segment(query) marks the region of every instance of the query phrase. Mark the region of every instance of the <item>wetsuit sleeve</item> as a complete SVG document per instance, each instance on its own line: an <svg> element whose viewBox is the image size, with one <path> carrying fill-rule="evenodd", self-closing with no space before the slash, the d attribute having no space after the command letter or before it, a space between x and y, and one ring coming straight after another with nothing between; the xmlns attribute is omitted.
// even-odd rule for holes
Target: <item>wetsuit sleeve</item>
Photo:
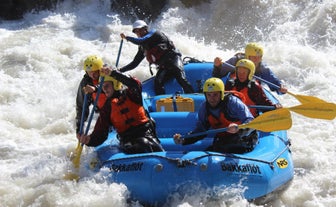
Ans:
<svg viewBox="0 0 336 207"><path fill-rule="evenodd" d="M257 69L255 75L261 77L261 78L270 82L280 87L281 86L281 82L275 75L267 65L263 63L261 63L259 68L259 72ZM266 83L270 89L271 91L275 91L279 94L283 94L279 91L279 88L272 86L274 85L268 84Z"/></svg>
<svg viewBox="0 0 336 207"><path fill-rule="evenodd" d="M131 62L125 66L119 69L119 71L124 72L131 70L137 67L145 57L144 54L143 48L140 45L137 53L134 58L132 62Z"/></svg>
<svg viewBox="0 0 336 207"><path fill-rule="evenodd" d="M81 118L82 114L82 110L85 110L84 119L84 121L86 121L89 113L89 107L92 101L92 100L91 96L88 97L88 101L87 105L85 109L83 109L84 97L85 94L83 90L82 90L84 86L85 86L88 84L92 85L92 82L90 78L87 74L85 74L82 79L78 87L76 99L76 133L79 133L80 127Z"/></svg>
<svg viewBox="0 0 336 207"><path fill-rule="evenodd" d="M228 102L227 107L228 105L228 112L230 117L240 120L243 124L252 121L254 118L249 109L240 99L234 96L230 96Z"/></svg>
<svg viewBox="0 0 336 207"><path fill-rule="evenodd" d="M90 136L90 140L87 146L97 146L101 144L107 139L109 131L109 128L111 124L110 122L111 104L111 99L107 99L104 105L101 110L100 110L98 119L97 120L93 131Z"/></svg>
<svg viewBox="0 0 336 207"><path fill-rule="evenodd" d="M126 74L121 73L120 71L115 70L111 72L111 77L112 77L119 81L124 85L128 87L127 88L126 92L128 97L134 102L140 105L143 105L142 100L142 87L141 82L137 79Z"/></svg>
<svg viewBox="0 0 336 207"><path fill-rule="evenodd" d="M251 93L249 93L250 98L257 104L255 105L271 106L275 106L272 101L268 99L260 84L259 84L256 82L251 85ZM258 111L270 111L268 110L259 110L258 108Z"/></svg>
<svg viewBox="0 0 336 207"><path fill-rule="evenodd" d="M148 32L145 36L138 38L134 37L126 36L126 40L132 42L132 43L137 45L141 45L154 35L154 34L156 31L157 30L152 30Z"/></svg>
<svg viewBox="0 0 336 207"><path fill-rule="evenodd" d="M235 72L235 68L234 65L235 65L237 61L237 57L235 56L228 60L219 67L214 66L212 73L212 75L213 77L222 78L228 75L228 73L233 73Z"/></svg>

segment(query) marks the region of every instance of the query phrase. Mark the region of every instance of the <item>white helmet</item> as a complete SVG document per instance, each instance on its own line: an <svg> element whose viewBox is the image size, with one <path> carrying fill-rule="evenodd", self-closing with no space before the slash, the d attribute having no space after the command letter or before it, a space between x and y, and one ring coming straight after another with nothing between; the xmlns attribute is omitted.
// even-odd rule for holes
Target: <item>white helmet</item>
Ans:
<svg viewBox="0 0 336 207"><path fill-rule="evenodd" d="M135 29L139 29L144 27L148 27L147 23L145 21L141 20L136 20L133 24L133 28L132 33L133 31L133 34Z"/></svg>

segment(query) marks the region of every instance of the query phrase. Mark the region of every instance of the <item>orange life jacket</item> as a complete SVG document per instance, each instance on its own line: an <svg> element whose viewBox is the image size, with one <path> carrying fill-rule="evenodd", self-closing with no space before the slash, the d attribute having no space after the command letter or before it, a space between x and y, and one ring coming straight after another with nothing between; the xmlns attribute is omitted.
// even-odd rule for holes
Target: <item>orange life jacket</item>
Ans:
<svg viewBox="0 0 336 207"><path fill-rule="evenodd" d="M239 120L230 120L228 117L226 110L226 108L222 107L218 118L213 115L208 111L208 116L207 118L210 125L213 129L223 128L228 127L230 123L235 123L239 125L241 124L241 121ZM219 133L215 136L220 137L226 137L224 136L228 134L228 132L222 132L224 133ZM228 96L230 96L231 95L226 95L222 103L219 103L225 106L227 101Z"/></svg>
<svg viewBox="0 0 336 207"><path fill-rule="evenodd" d="M246 101L243 101L247 106L252 105L256 105L256 103L252 100L251 99L249 95L248 90L249 88L248 87L244 87L243 89L239 91L240 93L244 94L245 100ZM257 117L258 115L257 109L255 108L249 108L250 111L254 117ZM236 86L235 86L231 89L233 90L237 90Z"/></svg>
<svg viewBox="0 0 336 207"><path fill-rule="evenodd" d="M134 127L143 124L147 123L149 120L146 114L144 107L135 103L128 98L127 96L124 96L120 98L115 98L111 100L111 107L110 120L115 129L116 129L117 133L122 133L129 129L130 127Z"/></svg>

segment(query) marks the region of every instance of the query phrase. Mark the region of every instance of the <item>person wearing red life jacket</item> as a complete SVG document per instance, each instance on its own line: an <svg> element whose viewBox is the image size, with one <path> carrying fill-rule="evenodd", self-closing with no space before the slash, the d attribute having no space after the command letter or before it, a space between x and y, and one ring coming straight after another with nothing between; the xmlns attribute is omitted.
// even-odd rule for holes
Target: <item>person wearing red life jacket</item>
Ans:
<svg viewBox="0 0 336 207"><path fill-rule="evenodd" d="M107 139L111 126L116 130L120 143L120 149L124 152L129 154L153 152L164 151L156 134L155 124L153 122L146 112L142 100L142 86L140 81L111 68L107 67L103 67L102 72L104 76L103 90L107 97L107 99L104 105L101 109L93 131L90 135L82 135L79 139L80 142L88 146L97 146L103 143ZM123 89L122 84L128 87Z"/></svg>
<svg viewBox="0 0 336 207"><path fill-rule="evenodd" d="M240 93L244 94L245 100L245 104L249 106L254 105L270 106L274 106L274 108L281 108L281 104L273 104L267 97L262 87L258 82L253 80L253 76L255 72L255 67L254 63L250 60L246 59L242 59L237 62L236 67L236 78L228 80L225 85L226 90L229 91L231 90L240 92ZM264 110L257 110L257 108L249 108L253 116L256 117L258 116L260 112L271 110L272 109Z"/></svg>
<svg viewBox="0 0 336 207"><path fill-rule="evenodd" d="M223 64L222 60L219 56L214 59L214 67L212 73L212 77L222 78L228 75L228 73L231 73L231 78L233 78L235 74L235 68L231 66L235 66L239 60L244 59L248 59L252 61L255 65L255 75L269 82L265 84L267 84L271 91L275 91L280 95L287 93L287 89L266 64L262 60L264 52L263 47L259 44L255 42L251 42L246 45L244 53L238 53L228 60ZM275 85L279 87L275 87Z"/></svg>
<svg viewBox="0 0 336 207"><path fill-rule="evenodd" d="M227 131L215 135L212 145L206 150L224 153L244 153L253 150L258 141L258 135L255 129L238 129L238 125L248 123L254 119L247 106L237 97L229 93L224 93L225 88L222 80L218 78L210 78L204 83L203 90L206 100L200 107L198 114L198 120L195 129L190 134L206 131L210 129L227 128ZM174 139L175 143L185 145L191 144L203 139L207 135L182 139L180 134L175 134Z"/></svg>
<svg viewBox="0 0 336 207"><path fill-rule="evenodd" d="M156 95L165 94L164 83L173 78L175 78L182 87L185 93L193 93L194 91L191 85L186 78L182 60L181 58L181 54L175 47L172 41L163 33L157 30L153 29L148 32L148 25L142 20L136 20L133 25L133 31L137 36L137 38L133 37L127 36L123 33L120 34L121 38L125 39L139 46L138 51L134 58L132 62L125 66L119 69L119 70L123 72L131 70L137 67L145 57L151 66L153 64L159 68L156 74L154 84L154 88Z"/></svg>
<svg viewBox="0 0 336 207"><path fill-rule="evenodd" d="M77 137L79 136L80 124L83 109L85 112L84 115L84 121L86 121L88 117L89 113L89 108L90 104L93 104L96 97L97 87L99 80L100 74L100 70L104 64L102 58L95 55L89 55L84 61L83 70L84 68L85 73L78 87L76 99L76 129ZM103 105L105 103L106 97L104 93L101 93L98 100L96 108L92 110L98 111ZM83 108L84 96L86 94L90 94L88 97L88 102L84 110Z"/></svg>

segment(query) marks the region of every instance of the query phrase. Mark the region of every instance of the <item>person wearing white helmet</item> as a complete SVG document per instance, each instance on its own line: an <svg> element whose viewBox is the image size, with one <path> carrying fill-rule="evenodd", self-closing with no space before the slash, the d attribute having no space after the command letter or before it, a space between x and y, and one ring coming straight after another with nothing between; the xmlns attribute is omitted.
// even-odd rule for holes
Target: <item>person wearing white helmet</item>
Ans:
<svg viewBox="0 0 336 207"><path fill-rule="evenodd" d="M104 82L102 88L103 92L105 92L107 99L101 110L100 110L98 119L96 122L94 129L90 135L82 135L78 138L80 142L88 146L97 146L103 143L107 138L112 125L114 130L117 132L120 143L120 150L128 154L144 153L151 152L164 151L156 134L155 125L144 109L143 105L142 90L142 86L140 81L117 70L110 67L103 67L101 71L104 78ZM123 89L122 85L128 86Z"/></svg>
<svg viewBox="0 0 336 207"><path fill-rule="evenodd" d="M235 74L235 68L232 66L235 66L237 62L241 59L248 59L254 62L255 66L255 76L259 77L268 82L264 82L267 84L271 91L276 91L279 95L286 94L287 90L282 83L271 70L263 61L262 63L262 59L264 52L263 47L259 43L251 42L246 45L244 53L238 53L228 60L224 64L219 56L214 59L214 66L212 74L213 77L222 78L228 75L228 73L231 73L231 78L233 78ZM275 87L275 85L279 87Z"/></svg>
<svg viewBox="0 0 336 207"><path fill-rule="evenodd" d="M176 49L172 41L163 33L157 30L153 29L149 31L147 23L142 20L138 20L134 22L132 32L136 34L138 38L134 37L127 36L123 33L120 34L121 38L125 39L139 46L138 51L134 58L132 62L125 66L119 69L120 71L125 72L133 69L137 67L146 56L148 63L157 65L158 70L155 77L154 86L155 93L158 95L165 94L164 83L171 79L175 78L182 87L185 93L193 93L194 90L189 82L187 81L181 57L181 53Z"/></svg>

